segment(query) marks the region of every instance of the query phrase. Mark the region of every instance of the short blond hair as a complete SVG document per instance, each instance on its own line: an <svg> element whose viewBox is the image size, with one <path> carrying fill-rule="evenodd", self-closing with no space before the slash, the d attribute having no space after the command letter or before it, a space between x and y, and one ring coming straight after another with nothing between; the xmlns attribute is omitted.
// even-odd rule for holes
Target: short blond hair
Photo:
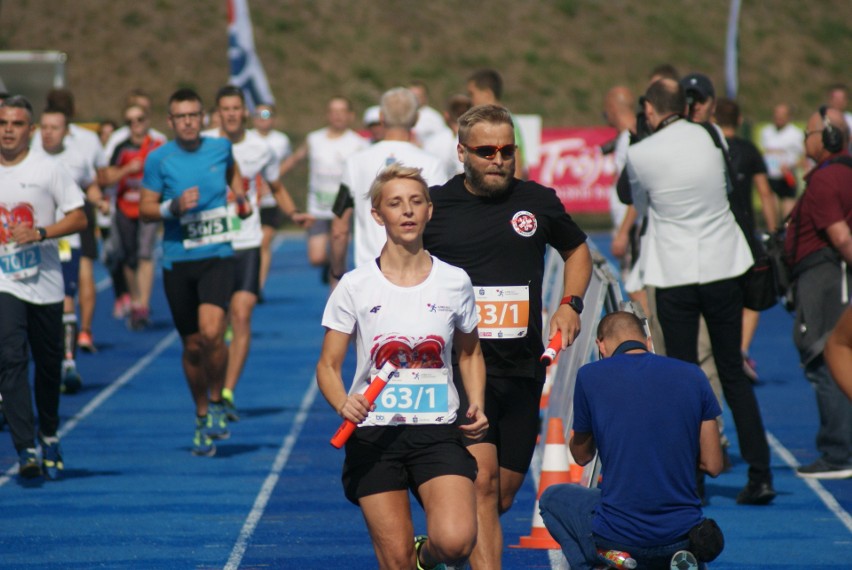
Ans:
<svg viewBox="0 0 852 570"><path fill-rule="evenodd" d="M405 166L400 163L394 163L381 170L371 185L368 195L373 209L378 209L380 202L383 189L391 181L400 179L407 180L411 180L419 184L422 188L427 203L431 203L431 197L428 189L428 185L422 175L422 169L418 168Z"/></svg>

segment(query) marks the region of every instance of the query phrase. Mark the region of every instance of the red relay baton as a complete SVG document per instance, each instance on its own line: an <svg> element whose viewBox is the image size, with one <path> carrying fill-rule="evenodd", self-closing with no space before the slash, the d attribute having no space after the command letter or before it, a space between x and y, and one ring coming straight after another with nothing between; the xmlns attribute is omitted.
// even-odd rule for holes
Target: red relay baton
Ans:
<svg viewBox="0 0 852 570"><path fill-rule="evenodd" d="M561 349L562 339L561 333L558 329L539 360L546 365L544 366L549 366L552 362L556 360L558 353Z"/></svg>
<svg viewBox="0 0 852 570"><path fill-rule="evenodd" d="M367 389L363 394L368 401L368 405L371 407L385 386L390 380L398 367L388 360L373 379ZM358 425L350 420L345 419L340 426L330 441L331 445L338 449L343 446L355 430Z"/></svg>

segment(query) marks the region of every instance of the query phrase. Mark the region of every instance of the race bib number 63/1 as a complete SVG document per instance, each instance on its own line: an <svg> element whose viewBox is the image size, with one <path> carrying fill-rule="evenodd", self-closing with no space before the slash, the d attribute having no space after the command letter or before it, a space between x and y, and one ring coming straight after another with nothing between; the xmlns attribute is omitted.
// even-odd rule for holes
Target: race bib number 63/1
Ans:
<svg viewBox="0 0 852 570"><path fill-rule="evenodd" d="M398 376L386 385L377 399L374 412L378 421L387 420L395 416L404 415L410 423L439 421L439 417L446 417L448 413L448 394L449 374L447 369L397 369Z"/></svg>

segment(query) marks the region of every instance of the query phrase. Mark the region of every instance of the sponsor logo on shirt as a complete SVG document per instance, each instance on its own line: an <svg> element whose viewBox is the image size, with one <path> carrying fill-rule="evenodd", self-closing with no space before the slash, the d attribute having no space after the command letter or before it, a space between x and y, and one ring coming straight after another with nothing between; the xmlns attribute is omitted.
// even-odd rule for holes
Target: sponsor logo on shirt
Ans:
<svg viewBox="0 0 852 570"><path fill-rule="evenodd" d="M381 308L381 305L377 305L373 307L369 312L375 314L379 312Z"/></svg>
<svg viewBox="0 0 852 570"><path fill-rule="evenodd" d="M439 305L432 303L428 303L426 304L428 312L432 313L441 312L452 312L452 308L448 306Z"/></svg>
<svg viewBox="0 0 852 570"><path fill-rule="evenodd" d="M535 215L528 211L522 211L515 212L511 221L512 226L516 233L524 237L530 237L534 235L537 229L537 221Z"/></svg>

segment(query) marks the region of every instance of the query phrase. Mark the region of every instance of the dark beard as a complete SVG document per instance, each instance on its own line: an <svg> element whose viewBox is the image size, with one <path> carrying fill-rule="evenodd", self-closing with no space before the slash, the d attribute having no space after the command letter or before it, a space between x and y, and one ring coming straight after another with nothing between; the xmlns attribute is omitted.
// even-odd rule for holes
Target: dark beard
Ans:
<svg viewBox="0 0 852 570"><path fill-rule="evenodd" d="M513 177L510 175L505 177L501 183L486 182L485 175L475 169L470 165L469 161L465 160L464 169L466 182L469 188L477 195L492 198L498 198L507 194L509 190Z"/></svg>

